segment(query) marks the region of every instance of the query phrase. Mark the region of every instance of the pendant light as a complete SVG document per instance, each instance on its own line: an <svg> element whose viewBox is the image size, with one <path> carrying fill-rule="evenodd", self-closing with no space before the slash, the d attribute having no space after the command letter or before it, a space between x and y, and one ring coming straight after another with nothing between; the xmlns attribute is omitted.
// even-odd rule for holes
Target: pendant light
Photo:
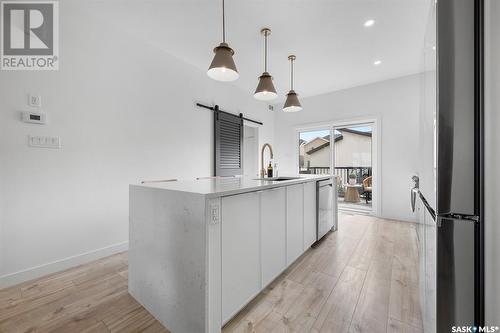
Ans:
<svg viewBox="0 0 500 333"><path fill-rule="evenodd" d="M284 113L285 112L294 112L301 111L302 107L298 99L298 96L294 90L294 71L293 73L294 65L294 61L296 60L296 56L291 54L288 58L290 62L291 68L291 88L287 95L287 98L283 108Z"/></svg>
<svg viewBox="0 0 500 333"><path fill-rule="evenodd" d="M259 78L259 82L255 92L254 97L259 100L266 101L272 100L277 97L277 93L273 84L273 80L272 76L268 73L267 68L267 39L271 32L270 28L262 28L261 33L264 37L264 71Z"/></svg>
<svg viewBox="0 0 500 333"><path fill-rule="evenodd" d="M226 42L225 35L225 5L224 0L222 0L222 37L223 41L220 45L214 48L215 55L211 64L206 74L211 78L218 81L233 81L239 78L239 74L237 70L233 59L234 51Z"/></svg>

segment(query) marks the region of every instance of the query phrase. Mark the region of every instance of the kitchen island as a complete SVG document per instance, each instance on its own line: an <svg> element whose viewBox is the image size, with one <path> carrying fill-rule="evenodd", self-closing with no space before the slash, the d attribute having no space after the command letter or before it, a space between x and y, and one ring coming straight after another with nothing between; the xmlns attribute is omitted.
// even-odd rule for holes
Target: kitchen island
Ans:
<svg viewBox="0 0 500 333"><path fill-rule="evenodd" d="M245 177L181 181L130 186L129 292L171 332L220 332L222 326L236 314L311 246L317 239L316 215L317 209L317 182L332 177L328 175L303 175L284 180L264 180ZM329 206L334 207L336 203L332 195Z"/></svg>

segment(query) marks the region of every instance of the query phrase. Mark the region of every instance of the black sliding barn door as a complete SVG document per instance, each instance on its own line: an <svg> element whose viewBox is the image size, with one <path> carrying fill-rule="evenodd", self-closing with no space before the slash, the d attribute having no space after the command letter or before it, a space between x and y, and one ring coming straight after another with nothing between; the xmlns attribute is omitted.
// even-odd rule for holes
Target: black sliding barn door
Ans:
<svg viewBox="0 0 500 333"><path fill-rule="evenodd" d="M223 176L242 175L243 171L243 163L242 159L243 151L243 120L242 116L237 116L226 113L220 112L216 110L214 114L215 142L215 147L214 151L215 155L215 176Z"/></svg>

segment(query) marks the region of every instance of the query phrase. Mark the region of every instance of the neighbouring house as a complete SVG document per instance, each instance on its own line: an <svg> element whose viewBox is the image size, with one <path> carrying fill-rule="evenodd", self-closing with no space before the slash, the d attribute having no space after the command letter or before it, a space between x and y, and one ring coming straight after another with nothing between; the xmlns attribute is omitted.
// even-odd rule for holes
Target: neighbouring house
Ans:
<svg viewBox="0 0 500 333"><path fill-rule="evenodd" d="M336 157L335 166L338 167L371 167L372 163L371 159L372 153L372 132L364 132L351 129L340 129L341 134L339 139L335 138L335 159Z"/></svg>
<svg viewBox="0 0 500 333"><path fill-rule="evenodd" d="M335 164L336 167L371 167L372 133L345 128L336 130L334 142L335 156L336 159ZM300 159L299 163L302 170L310 168L330 168L330 135L322 137L317 137L309 141L300 140Z"/></svg>

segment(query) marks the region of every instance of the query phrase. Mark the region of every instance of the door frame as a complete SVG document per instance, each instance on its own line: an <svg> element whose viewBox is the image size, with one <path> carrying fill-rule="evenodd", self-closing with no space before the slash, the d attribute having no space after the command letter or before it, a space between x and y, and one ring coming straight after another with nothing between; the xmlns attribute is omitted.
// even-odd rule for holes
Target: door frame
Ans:
<svg viewBox="0 0 500 333"><path fill-rule="evenodd" d="M294 127L296 141L295 150L296 162L295 169L299 172L299 158L300 150L299 146L300 132L320 130L330 130L330 138L334 138L334 133L336 127L341 127L365 125L369 124L373 127L372 132L372 168L373 186L374 190L372 194L372 210L371 215L379 217L382 216L382 199L381 195L382 191L381 172L381 158L382 154L381 145L381 120L379 116L374 116L370 117L354 118L349 119L337 120L315 123L301 125ZM335 162L335 154L334 145L330 145L330 170L334 171Z"/></svg>
<svg viewBox="0 0 500 333"><path fill-rule="evenodd" d="M260 126L253 125L252 123L244 121L243 126L243 134L242 155L243 175L254 177L259 177L260 168L259 143ZM256 157L255 166L256 170L256 174L249 174L250 170L246 170L245 166L246 158L247 151L245 146L246 140L246 128L253 128L255 131L255 144L254 151L250 154L254 153Z"/></svg>

